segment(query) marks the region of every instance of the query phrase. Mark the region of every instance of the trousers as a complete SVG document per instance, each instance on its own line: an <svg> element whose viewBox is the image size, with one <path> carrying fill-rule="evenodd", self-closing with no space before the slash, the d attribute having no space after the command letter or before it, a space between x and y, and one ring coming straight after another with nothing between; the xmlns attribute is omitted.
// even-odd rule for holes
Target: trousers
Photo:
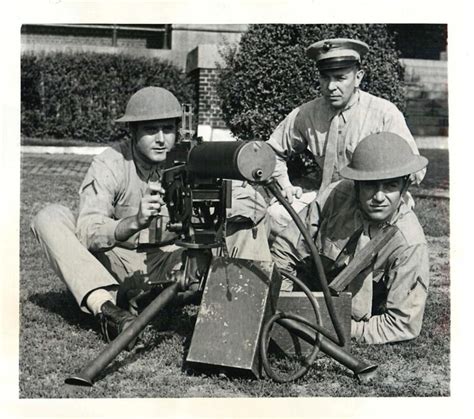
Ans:
<svg viewBox="0 0 474 419"><path fill-rule="evenodd" d="M31 223L31 229L54 271L71 292L80 308L85 312L89 312L85 302L89 293L96 289L117 286L132 278L134 281L143 282L149 281L158 282L165 279L168 273L181 263L183 249L173 245L161 247L156 246L148 247L144 250L136 249L128 249L116 246L109 250L102 252L92 253L80 242L75 233L76 219L71 210L63 205L53 204L45 207L35 216ZM271 261L271 256L267 240L266 223L263 219L257 225L252 227L243 223L229 226L226 241L229 254L236 258Z"/></svg>

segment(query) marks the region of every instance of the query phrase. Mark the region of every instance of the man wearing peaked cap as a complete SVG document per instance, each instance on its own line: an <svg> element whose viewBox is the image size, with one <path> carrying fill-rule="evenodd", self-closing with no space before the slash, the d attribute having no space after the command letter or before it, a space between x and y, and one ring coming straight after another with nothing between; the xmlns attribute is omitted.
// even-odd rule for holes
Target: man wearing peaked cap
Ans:
<svg viewBox="0 0 474 419"><path fill-rule="evenodd" d="M322 96L301 105L294 109L276 128L268 141L277 154L277 164L274 175L282 188L284 194L290 202L302 195L302 189L292 185L289 179L286 162L294 155L308 149L322 170L322 180L320 191L326 189L330 183L340 178L339 170L350 162L355 148L361 139L370 134L385 131L393 132L404 138L417 155L418 149L402 114L395 105L388 101L361 90L360 85L364 76L363 64L364 58L369 51L369 45L358 40L337 38L318 41L307 48L308 58L315 60L319 73L319 82ZM277 204L269 209L275 234L283 228L287 218L282 214L281 206ZM420 183L425 173L424 170L414 174L414 182Z"/></svg>
<svg viewBox="0 0 474 419"><path fill-rule="evenodd" d="M160 182L168 153L175 146L179 121L182 116L181 106L177 98L169 91L160 87L150 86L141 89L131 96L127 104L125 114L116 122L127 123L131 138L110 147L94 158L79 190L79 211L77 219L68 208L57 204L46 206L34 218L30 226L55 272L67 286L82 310L97 317L103 337L108 341L113 339L134 321L139 299L160 288L159 284L175 279L182 265L182 249L175 245L176 234L165 229L170 217L163 198L164 191ZM263 197L260 203L254 190L248 191L243 187L236 187L233 197L239 200L241 212L233 211L244 220L227 235L229 251L234 251L237 257L270 258L265 231L255 237L249 226L258 230L264 228L260 219L266 215ZM247 202L251 210L243 211L241 201Z"/></svg>
<svg viewBox="0 0 474 419"><path fill-rule="evenodd" d="M410 182L410 175L424 169L428 162L426 158L415 154L406 141L397 134L383 132L367 136L355 148L351 163L341 169L340 173L345 179L331 184L318 198L300 212L299 216L311 227L311 235L321 256L330 285L332 280L376 237L388 228L395 230L387 243L372 252L376 255L347 286L346 291L352 292L352 311L351 336L358 341L374 344L402 341L417 338L421 329L429 282L429 265L427 243L420 223L405 198ZM306 274L310 285L314 283L314 268L308 262L309 250L295 225L291 223L275 240L272 249L272 256L279 269L294 275L296 273L304 280Z"/></svg>

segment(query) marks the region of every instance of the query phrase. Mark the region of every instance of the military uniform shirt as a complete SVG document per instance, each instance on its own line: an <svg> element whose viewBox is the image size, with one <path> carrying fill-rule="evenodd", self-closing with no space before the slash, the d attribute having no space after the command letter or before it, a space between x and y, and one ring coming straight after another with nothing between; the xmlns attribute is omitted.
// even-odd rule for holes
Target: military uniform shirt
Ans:
<svg viewBox="0 0 474 419"><path fill-rule="evenodd" d="M403 200L389 223L397 226L398 230L388 243L378 252L369 268L363 271L364 278L369 275L373 285L370 295L358 296L358 290L353 290L352 311L353 317L351 334L356 340L374 344L407 340L418 336L421 329L429 282L429 266L427 245L423 231L415 214ZM308 207L300 215L310 227L312 236L317 232L316 245L321 255L334 265L339 264L339 268L346 266L355 254L347 254L346 246L354 234L367 227L367 222L357 204L353 182L345 180L330 185L318 198L321 209L320 215L314 203ZM297 264L309 257L309 251L300 234L294 225L289 225L275 241L272 248L272 256L279 268L294 274Z"/></svg>
<svg viewBox="0 0 474 419"><path fill-rule="evenodd" d="M277 154L277 163L274 174L282 188L289 187L290 183L287 172L286 162L294 153L301 153L304 149L309 148L319 166L323 168L329 128L333 117L339 117L339 127L336 164L334 180L338 180L338 171L351 161L353 152L357 144L368 135L384 131L391 132L399 135L407 141L414 152L419 154L416 144L407 126L402 114L393 103L363 91L358 90L346 107L338 116L323 97L317 98L294 109L277 127L268 141ZM416 173L415 180L418 184L423 178L425 170Z"/></svg>
<svg viewBox="0 0 474 419"><path fill-rule="evenodd" d="M83 245L92 252L105 251L115 246L133 249L142 244L156 243L165 245L171 243L177 236L173 233L168 232L165 228L169 218L166 206L161 207L160 215L155 218L156 226L153 222L150 227L155 234L142 234L150 229L143 230L133 235L126 242L118 242L115 238L115 230L121 219L131 216L135 216L138 212L140 202L151 182L159 182L164 165L150 165L143 161L134 152L131 140L127 140L109 148L99 155L95 156L80 188L80 207L77 221L76 234Z"/></svg>

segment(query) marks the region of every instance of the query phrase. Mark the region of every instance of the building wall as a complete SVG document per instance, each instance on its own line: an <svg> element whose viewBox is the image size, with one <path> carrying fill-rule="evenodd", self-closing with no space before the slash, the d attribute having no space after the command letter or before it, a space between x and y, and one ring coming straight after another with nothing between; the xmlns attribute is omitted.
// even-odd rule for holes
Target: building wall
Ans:
<svg viewBox="0 0 474 419"><path fill-rule="evenodd" d="M147 40L143 37L131 38L117 38L117 46L112 46L112 36L81 36L65 35L43 34L21 34L21 39L22 53L41 53L64 52L72 53L85 52L112 54L124 54L134 56L147 56L170 61L174 63L179 62L180 56L179 52L168 49L146 49Z"/></svg>
<svg viewBox="0 0 474 419"><path fill-rule="evenodd" d="M199 45L219 45L223 47L227 44L231 44L239 42L243 32L247 30L248 25L178 25L174 24L172 27L172 50L177 52L174 57L175 63L184 69L186 64L188 53L194 49Z"/></svg>
<svg viewBox="0 0 474 419"><path fill-rule="evenodd" d="M198 121L199 125L209 125L214 128L225 129L226 125L222 118L222 114L220 104L220 100L217 94L216 87L218 79L218 70L214 69L200 69L199 72L199 117Z"/></svg>
<svg viewBox="0 0 474 419"><path fill-rule="evenodd" d="M197 134L205 140L228 140L233 138L225 123L222 118L222 113L220 103L220 99L217 93L217 85L219 74L218 66L223 63L222 58L220 54L218 45L206 44L208 45L199 45L188 54L186 66L186 72L195 86L195 98L197 106Z"/></svg>
<svg viewBox="0 0 474 419"><path fill-rule="evenodd" d="M21 33L22 52L84 52L82 51L115 54L120 53L138 56L146 56L168 60L180 68L184 70L188 53L200 44L213 44L224 45L228 43L238 43L243 32L247 29L248 25L196 25L174 24L171 27L171 48L165 49L150 47L149 36L144 33L140 37L140 33L124 36L124 32L119 31L115 47L113 43L112 34L103 33L88 36L85 34L75 35L44 33Z"/></svg>
<svg viewBox="0 0 474 419"><path fill-rule="evenodd" d="M448 85L448 70L447 61L433 60L409 59L403 59L401 62L405 69L405 80L407 88L406 95L407 103L405 113L408 125L414 136L448 136L449 130Z"/></svg>

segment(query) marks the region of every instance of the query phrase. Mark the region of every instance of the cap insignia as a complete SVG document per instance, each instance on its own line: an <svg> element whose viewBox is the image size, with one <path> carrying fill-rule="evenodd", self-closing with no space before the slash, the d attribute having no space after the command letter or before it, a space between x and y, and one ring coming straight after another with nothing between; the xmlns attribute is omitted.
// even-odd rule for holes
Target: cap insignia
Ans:
<svg viewBox="0 0 474 419"><path fill-rule="evenodd" d="M327 52L331 49L332 45L330 42L325 42L323 46L322 47L323 51L326 52Z"/></svg>

